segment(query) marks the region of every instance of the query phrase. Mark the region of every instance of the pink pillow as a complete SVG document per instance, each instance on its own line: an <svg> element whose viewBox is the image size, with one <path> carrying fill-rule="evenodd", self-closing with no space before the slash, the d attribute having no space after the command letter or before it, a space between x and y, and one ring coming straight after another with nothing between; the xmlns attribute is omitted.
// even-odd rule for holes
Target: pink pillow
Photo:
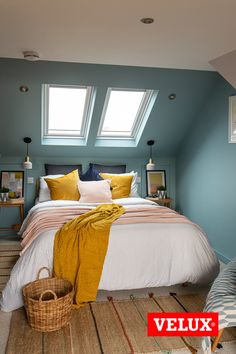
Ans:
<svg viewBox="0 0 236 354"><path fill-rule="evenodd" d="M102 180L100 181L79 181L78 184L78 188L80 193L80 197L79 202L82 203L113 203L112 198L111 190L110 189L110 185L111 181L109 180Z"/></svg>

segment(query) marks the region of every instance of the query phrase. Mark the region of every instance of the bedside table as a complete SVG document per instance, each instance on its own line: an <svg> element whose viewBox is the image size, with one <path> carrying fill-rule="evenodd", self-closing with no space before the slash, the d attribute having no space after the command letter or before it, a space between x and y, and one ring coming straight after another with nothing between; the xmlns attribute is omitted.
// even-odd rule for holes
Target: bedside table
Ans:
<svg viewBox="0 0 236 354"><path fill-rule="evenodd" d="M7 282L10 276L11 271L12 269L19 257L19 254L22 248L19 239L16 237L0 237L0 293L1 293Z"/></svg>
<svg viewBox="0 0 236 354"><path fill-rule="evenodd" d="M171 198L167 198L163 199L155 197L145 197L145 199L149 200L161 205L166 206L166 207L171 208L171 204L173 200Z"/></svg>
<svg viewBox="0 0 236 354"><path fill-rule="evenodd" d="M4 202L0 202L0 208L5 207L10 208L17 207L19 210L21 223L19 224L12 225L11 227L1 228L0 229L1 230L8 230L12 229L18 231L20 229L22 222L23 224L24 216L24 200L19 200L21 201L17 201L11 202L10 201Z"/></svg>

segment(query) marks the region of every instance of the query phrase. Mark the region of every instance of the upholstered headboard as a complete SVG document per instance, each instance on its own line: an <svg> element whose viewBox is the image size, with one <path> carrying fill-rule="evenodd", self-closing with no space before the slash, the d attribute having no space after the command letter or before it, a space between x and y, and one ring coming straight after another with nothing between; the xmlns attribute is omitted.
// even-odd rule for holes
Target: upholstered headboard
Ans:
<svg viewBox="0 0 236 354"><path fill-rule="evenodd" d="M126 165L106 165L90 163L90 167L91 166L95 169L100 173L111 173L118 174L125 173L126 171Z"/></svg>
<svg viewBox="0 0 236 354"><path fill-rule="evenodd" d="M81 164L77 165L63 165L49 164L45 164L45 174L48 175L65 174L67 174L73 171L74 170L78 169L78 170L79 175L82 171L82 166Z"/></svg>

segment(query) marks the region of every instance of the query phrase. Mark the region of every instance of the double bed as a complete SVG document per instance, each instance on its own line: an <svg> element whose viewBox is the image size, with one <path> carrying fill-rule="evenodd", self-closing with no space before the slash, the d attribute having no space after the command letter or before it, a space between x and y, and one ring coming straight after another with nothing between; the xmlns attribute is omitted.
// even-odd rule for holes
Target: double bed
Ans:
<svg viewBox="0 0 236 354"><path fill-rule="evenodd" d="M175 212L160 206L155 203L139 197L130 197L114 200L113 202L124 206L127 215L145 211L145 216L138 219L130 217L128 222L120 223L116 222L111 226L108 248L99 285L99 289L112 291L117 290L167 286L188 282L193 283L208 283L214 280L219 271L219 264L216 256L204 232L197 226ZM2 293L0 302L2 311L11 311L23 306L22 287L35 279L38 271L41 267L48 267L52 272L53 264L53 248L55 233L67 218L71 218L70 213L73 209L73 215L78 215L99 205L95 203L82 204L77 201L66 201L58 200L39 203L32 208L22 226L20 233L27 238L22 254L12 270L10 279ZM50 219L50 214L56 214L64 216ZM155 214L156 221L151 217L147 217L148 213ZM30 236L26 231L31 228ZM44 222L47 214L48 221Z"/></svg>

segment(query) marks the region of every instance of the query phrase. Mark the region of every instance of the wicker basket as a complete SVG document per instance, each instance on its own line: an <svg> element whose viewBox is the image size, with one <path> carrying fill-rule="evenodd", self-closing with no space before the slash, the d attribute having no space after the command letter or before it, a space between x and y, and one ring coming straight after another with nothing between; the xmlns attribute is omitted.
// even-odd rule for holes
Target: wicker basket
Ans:
<svg viewBox="0 0 236 354"><path fill-rule="evenodd" d="M29 324L34 329L38 331L47 332L58 330L70 323L73 298L73 287L71 283L65 279L48 277L48 278L39 279L41 271L46 268L50 277L50 270L46 267L43 268L39 269L36 281L30 283L23 288L23 295L25 307Z"/></svg>

